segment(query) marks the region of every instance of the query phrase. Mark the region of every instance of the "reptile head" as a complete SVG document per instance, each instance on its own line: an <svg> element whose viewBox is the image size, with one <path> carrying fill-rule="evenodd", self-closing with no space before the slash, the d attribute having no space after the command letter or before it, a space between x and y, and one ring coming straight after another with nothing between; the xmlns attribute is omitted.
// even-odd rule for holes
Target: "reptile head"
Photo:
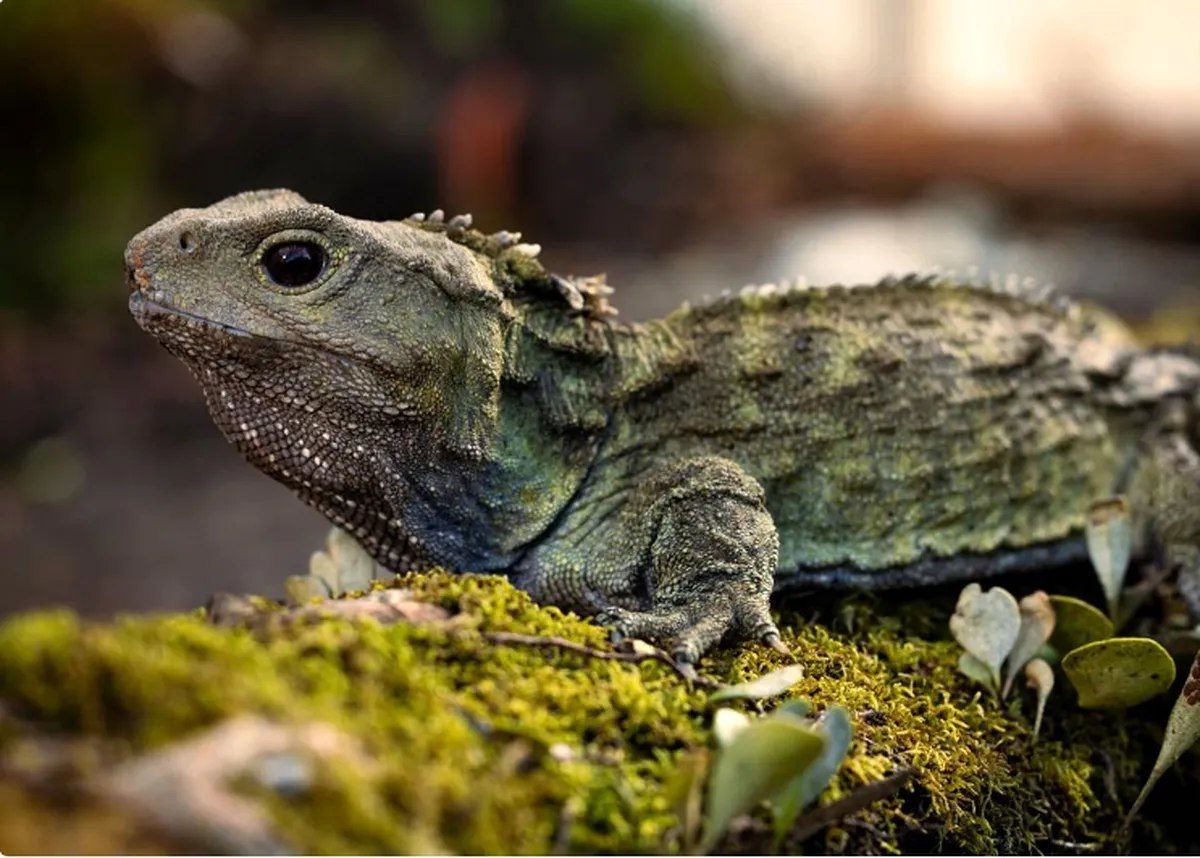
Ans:
<svg viewBox="0 0 1200 858"><path fill-rule="evenodd" d="M132 238L125 253L131 310L138 323L191 368L203 387L214 421L254 464L315 502L335 496L352 500L379 491L380 473L429 457L432 449L474 459L484 456L497 414L503 346L504 301L483 258L442 235L400 222L369 222L346 217L285 190L239 194L205 208L179 210Z"/></svg>

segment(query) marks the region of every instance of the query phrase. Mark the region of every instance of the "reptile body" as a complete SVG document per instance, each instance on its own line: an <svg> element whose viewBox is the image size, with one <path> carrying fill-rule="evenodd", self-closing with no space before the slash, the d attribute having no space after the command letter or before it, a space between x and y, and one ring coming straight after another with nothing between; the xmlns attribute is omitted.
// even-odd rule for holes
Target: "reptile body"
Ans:
<svg viewBox="0 0 1200 858"><path fill-rule="evenodd" d="M941 277L909 277L856 287L767 287L748 289L640 326L616 323L601 279L551 275L513 234L483 235L464 218L422 217L379 223L350 219L284 190L241 194L205 208L177 211L132 239L126 253L133 315L196 373L217 425L248 459L354 535L389 570L436 564L455 570L505 573L540 600L598 616L622 634L672 640L677 657L690 662L721 638L744 636L779 643L767 606L771 591L818 585L877 587L935 583L1017 569L1053 567L1084 557L1082 530L1090 504L1119 492L1135 491L1140 520L1190 562L1196 522L1178 504L1200 481L1191 442L1200 364L1181 352L1142 349L1112 316L1021 282L982 284Z"/></svg>

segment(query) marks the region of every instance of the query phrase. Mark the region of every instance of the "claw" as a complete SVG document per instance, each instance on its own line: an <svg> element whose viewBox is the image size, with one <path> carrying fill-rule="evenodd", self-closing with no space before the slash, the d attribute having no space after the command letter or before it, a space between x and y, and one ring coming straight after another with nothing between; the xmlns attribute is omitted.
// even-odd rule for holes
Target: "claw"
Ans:
<svg viewBox="0 0 1200 858"><path fill-rule="evenodd" d="M782 641L778 632L774 631L769 631L760 638L762 644L769 647L782 655L791 655L791 649Z"/></svg>
<svg viewBox="0 0 1200 858"><path fill-rule="evenodd" d="M675 661L678 672L688 680L693 681L698 680L698 674L693 663L677 656Z"/></svg>

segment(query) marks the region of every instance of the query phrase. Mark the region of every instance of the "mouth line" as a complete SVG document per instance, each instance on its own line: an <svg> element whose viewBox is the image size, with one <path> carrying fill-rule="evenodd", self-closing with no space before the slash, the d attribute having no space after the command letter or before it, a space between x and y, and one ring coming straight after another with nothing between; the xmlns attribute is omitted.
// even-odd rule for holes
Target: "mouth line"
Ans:
<svg viewBox="0 0 1200 858"><path fill-rule="evenodd" d="M173 318L225 334L252 339L263 339L243 329L197 315L152 299L140 291L135 291L130 294L129 305L132 314L139 319L151 319L157 317Z"/></svg>
<svg viewBox="0 0 1200 858"><path fill-rule="evenodd" d="M155 319L168 319L217 334L241 338L249 344L260 344L264 347L284 347L303 350L327 359L332 359L348 366L364 366L376 368L375 363L360 356L349 355L332 349L319 349L308 343L287 339L276 338L250 332L238 327L203 317L163 303L138 290L130 293L129 302L130 312L139 323Z"/></svg>

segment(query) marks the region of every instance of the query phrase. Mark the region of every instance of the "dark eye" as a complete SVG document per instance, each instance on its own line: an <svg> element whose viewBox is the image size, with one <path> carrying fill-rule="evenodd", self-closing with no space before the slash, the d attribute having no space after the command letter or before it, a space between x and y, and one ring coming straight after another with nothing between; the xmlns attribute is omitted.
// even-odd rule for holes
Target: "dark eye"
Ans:
<svg viewBox="0 0 1200 858"><path fill-rule="evenodd" d="M290 242L273 246L264 253L263 264L269 277L275 284L286 287L299 287L311 283L319 277L325 266L325 252L320 245L310 242Z"/></svg>

